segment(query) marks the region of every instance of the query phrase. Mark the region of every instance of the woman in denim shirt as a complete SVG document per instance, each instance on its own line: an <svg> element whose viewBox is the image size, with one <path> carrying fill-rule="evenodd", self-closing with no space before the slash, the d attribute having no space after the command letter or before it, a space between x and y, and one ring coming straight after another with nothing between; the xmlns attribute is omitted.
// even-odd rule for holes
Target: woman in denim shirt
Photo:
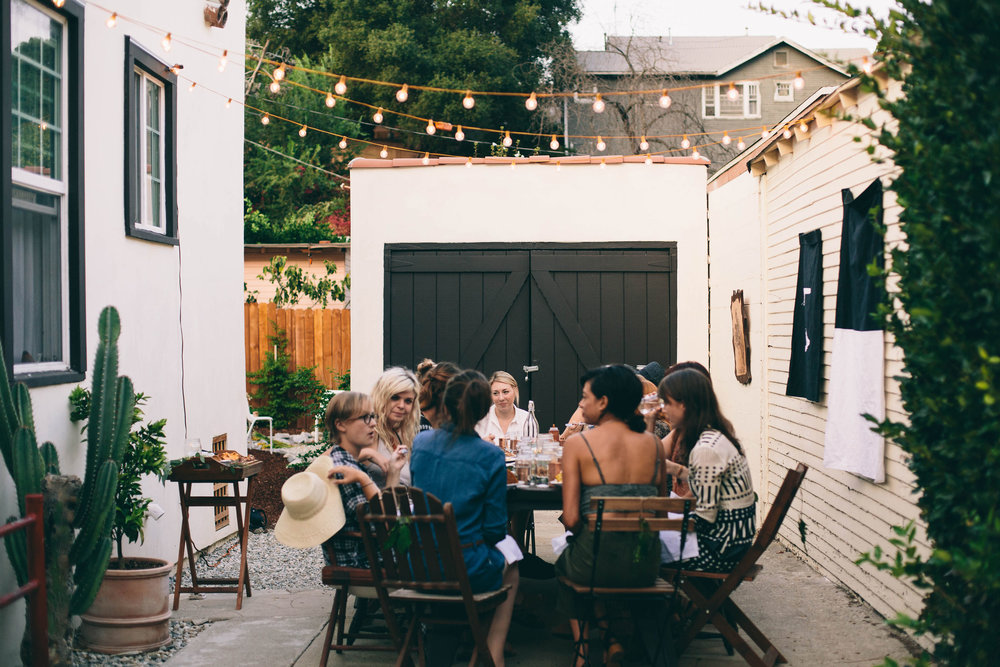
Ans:
<svg viewBox="0 0 1000 667"><path fill-rule="evenodd" d="M504 663L503 649L510 623L518 580L517 567L505 568L504 556L493 546L506 536L506 471L503 451L482 439L475 433L475 425L487 412L492 403L490 389L485 377L477 371L467 369L448 381L444 397L446 421L441 428L420 433L414 442L411 463L413 485L452 505L471 587L474 593L496 590L505 583L512 586L505 601L498 607L492 621L487 641L495 664L501 667Z"/></svg>

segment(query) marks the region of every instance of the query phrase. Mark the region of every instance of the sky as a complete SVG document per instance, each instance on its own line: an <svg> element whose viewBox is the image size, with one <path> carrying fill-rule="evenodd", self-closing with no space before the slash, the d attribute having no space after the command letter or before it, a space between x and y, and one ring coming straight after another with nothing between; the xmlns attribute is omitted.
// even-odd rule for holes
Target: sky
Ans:
<svg viewBox="0 0 1000 667"><path fill-rule="evenodd" d="M603 50L603 38L605 34L648 36L667 35L669 31L674 36L762 35L785 37L808 48L874 48L874 42L861 36L845 34L842 30L813 26L804 21L787 20L747 8L748 0L580 0L583 16L580 22L569 28L576 48L582 50ZM764 0L763 4L787 11L796 9L802 14L811 11L819 18L833 16L810 2L799 0ZM884 15L892 0L855 0L853 4L860 7L871 7L877 14Z"/></svg>

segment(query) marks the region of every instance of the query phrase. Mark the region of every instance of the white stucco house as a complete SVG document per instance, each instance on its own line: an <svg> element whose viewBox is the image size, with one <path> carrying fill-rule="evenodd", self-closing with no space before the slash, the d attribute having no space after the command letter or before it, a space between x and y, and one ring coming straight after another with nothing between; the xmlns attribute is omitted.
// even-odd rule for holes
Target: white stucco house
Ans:
<svg viewBox="0 0 1000 667"><path fill-rule="evenodd" d="M230 448L242 448L245 424L242 300L242 115L236 102L227 108L227 98L242 101L245 5L231 2L225 27L209 27L203 0L151 3L105 0L99 5L75 0L0 0L0 80L0 328L7 370L30 387L38 439L55 443L64 473L82 474L86 454L78 427L69 421L68 393L77 385L89 386L98 313L113 304L121 315L119 372L130 376L137 390L148 394L147 417L167 419L168 456L182 457L186 438L199 438L209 447L214 435L227 434ZM145 481L144 490L167 511L161 520L147 524L145 544L130 547L130 553L175 561L180 527L176 484ZM25 616L22 602L0 611L0 664L15 664ZM210 512L192 513L195 543L206 546L218 539ZM0 516L17 514L13 485L5 467L0 469ZM0 556L0 591L10 591L15 584L5 553Z"/></svg>

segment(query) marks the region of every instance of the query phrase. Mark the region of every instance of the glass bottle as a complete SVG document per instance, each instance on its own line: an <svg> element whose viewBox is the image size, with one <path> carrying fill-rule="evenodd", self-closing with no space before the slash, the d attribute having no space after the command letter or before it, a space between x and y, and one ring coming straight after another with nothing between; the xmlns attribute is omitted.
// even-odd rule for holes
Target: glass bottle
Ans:
<svg viewBox="0 0 1000 667"><path fill-rule="evenodd" d="M539 429L539 425L535 413L535 409L533 400L529 400L528 405L528 416L522 429L522 445L526 445L533 448L537 442Z"/></svg>

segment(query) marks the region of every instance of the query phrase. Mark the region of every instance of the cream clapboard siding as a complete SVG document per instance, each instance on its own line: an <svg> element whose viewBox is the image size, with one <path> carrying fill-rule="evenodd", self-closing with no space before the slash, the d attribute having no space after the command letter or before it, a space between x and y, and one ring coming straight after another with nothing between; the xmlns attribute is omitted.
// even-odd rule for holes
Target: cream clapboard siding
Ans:
<svg viewBox="0 0 1000 667"><path fill-rule="evenodd" d="M921 607L921 595L908 584L867 566L853 564L860 554L879 544L887 549L892 527L917 518L913 476L898 445L886 443L886 483L875 484L847 472L823 468L824 438L827 416L826 395L817 403L785 395L790 350L793 303L798 267L798 233L822 229L824 298L824 377L829 380L835 312L842 217L841 188L849 188L857 195L877 177L889 182L895 169L891 162L876 165L864 148L868 143L868 131L858 123L838 121L821 129L812 123L809 136L794 143L794 152L785 155L761 177L761 210L766 222L763 232L767 393L765 427L768 448L760 495L771 503L787 469L802 461L811 467L781 532L783 541L811 561L822 572L856 592L882 614L890 617L900 610L915 615ZM897 382L892 378L903 373L902 354L886 335L885 385L887 417L905 421ZM892 193L887 191L884 200L888 245L901 241L898 225L899 208ZM867 95L851 113L860 116L874 115L879 123L889 118L876 106L874 98ZM805 549L801 543L797 523L804 519L808 532ZM920 530L921 547L926 548L926 537ZM861 144L852 140L858 135L863 137Z"/></svg>

